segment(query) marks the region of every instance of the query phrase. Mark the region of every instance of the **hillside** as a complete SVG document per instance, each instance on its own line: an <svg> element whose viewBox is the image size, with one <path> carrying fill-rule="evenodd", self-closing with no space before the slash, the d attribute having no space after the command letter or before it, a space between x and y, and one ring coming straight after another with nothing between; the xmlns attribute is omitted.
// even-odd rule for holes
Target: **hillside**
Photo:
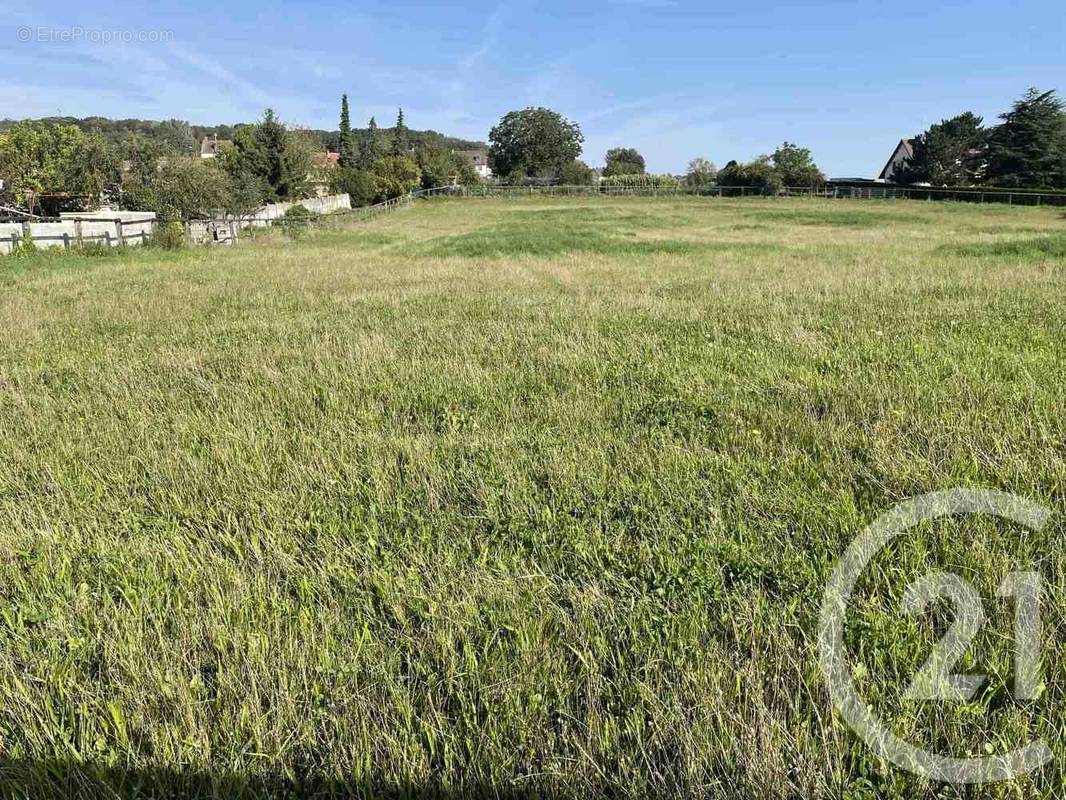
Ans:
<svg viewBox="0 0 1066 800"><path fill-rule="evenodd" d="M222 124L213 126L195 125L183 120L172 119L163 121L132 119L113 120L105 117L89 117L83 118L56 116L41 118L33 121L76 126L88 133L96 133L120 149L125 148L134 137L156 139L175 152L192 154L198 151L200 142L204 136L216 136L221 139L231 139L235 130L242 123ZM487 146L482 142L468 140L450 136L431 130L422 131L411 129L408 136L414 146L429 144L448 149L472 149ZM337 149L339 133L335 130L309 129L321 142L325 149ZM0 123L0 133L21 120L3 119ZM378 128L385 135L391 134L392 128ZM366 129L355 129L357 134L363 133Z"/></svg>

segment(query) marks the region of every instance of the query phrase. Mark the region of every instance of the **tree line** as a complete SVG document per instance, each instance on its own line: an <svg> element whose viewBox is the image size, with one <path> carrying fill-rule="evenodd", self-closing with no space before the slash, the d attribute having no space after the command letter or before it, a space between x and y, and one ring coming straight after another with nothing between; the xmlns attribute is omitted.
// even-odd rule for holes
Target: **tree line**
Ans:
<svg viewBox="0 0 1066 800"><path fill-rule="evenodd" d="M1000 116L998 125L985 126L982 117L968 111L935 124L911 140L912 155L896 168L889 180L902 185L924 184L934 186L982 186L1037 189L1066 189L1066 106L1055 90L1031 89Z"/></svg>
<svg viewBox="0 0 1066 800"><path fill-rule="evenodd" d="M513 184L540 183L550 184L589 185L597 178L595 171L580 158L584 137L578 124L547 108L532 108L507 113L489 133L491 167L502 182ZM599 184L608 186L665 187L685 185L696 188L713 185L748 187L766 192L780 191L784 187L821 187L826 181L826 176L816 165L809 149L785 142L772 153L746 163L730 161L720 171L707 158L696 158L690 162L687 173L683 176L647 174L645 158L633 147L618 147L607 150Z"/></svg>

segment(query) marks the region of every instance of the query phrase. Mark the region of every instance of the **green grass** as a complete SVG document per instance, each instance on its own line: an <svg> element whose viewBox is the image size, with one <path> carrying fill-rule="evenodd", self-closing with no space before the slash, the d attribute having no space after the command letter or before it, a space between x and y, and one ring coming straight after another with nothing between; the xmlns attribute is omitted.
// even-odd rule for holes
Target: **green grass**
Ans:
<svg viewBox="0 0 1066 800"><path fill-rule="evenodd" d="M1066 284L1061 219L1047 209L922 203L694 199L438 200L293 243L269 235L235 249L0 260L0 797L47 797L359 795L857 798L931 796L1060 797L1066 757L1062 624ZM1054 745L1056 762L1027 779L968 792L934 785L878 761L833 712L815 655L814 628L827 575L849 541L879 514L907 496L961 485L1011 490L1057 511L1044 533L1025 536L1002 524L950 522L917 532L880 557L861 587L848 633L861 690L900 733L952 754L1003 749L1038 733ZM1035 564L1047 572L1045 697L1020 706L1009 699L1010 608L995 606L966 666L994 677L972 703L943 707L902 702L901 692L937 636L899 611L902 587L931 568L956 569L989 596L1015 564Z"/></svg>

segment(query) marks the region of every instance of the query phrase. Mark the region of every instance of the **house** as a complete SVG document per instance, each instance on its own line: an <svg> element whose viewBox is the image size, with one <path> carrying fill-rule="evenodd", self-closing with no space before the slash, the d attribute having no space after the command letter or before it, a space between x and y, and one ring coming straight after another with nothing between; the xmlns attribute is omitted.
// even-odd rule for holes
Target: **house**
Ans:
<svg viewBox="0 0 1066 800"><path fill-rule="evenodd" d="M913 156L913 140L901 139L878 177L878 181L891 181L892 177L905 161L909 159Z"/></svg>
<svg viewBox="0 0 1066 800"><path fill-rule="evenodd" d="M202 159L215 158L221 153L223 149L233 143L227 140L220 140L217 136L206 137L201 141L200 156Z"/></svg>
<svg viewBox="0 0 1066 800"><path fill-rule="evenodd" d="M457 151L458 155L462 156L470 163L473 168L475 173L481 178L486 179L491 178L493 174L489 164L489 154L487 149L476 149L474 150L463 150Z"/></svg>

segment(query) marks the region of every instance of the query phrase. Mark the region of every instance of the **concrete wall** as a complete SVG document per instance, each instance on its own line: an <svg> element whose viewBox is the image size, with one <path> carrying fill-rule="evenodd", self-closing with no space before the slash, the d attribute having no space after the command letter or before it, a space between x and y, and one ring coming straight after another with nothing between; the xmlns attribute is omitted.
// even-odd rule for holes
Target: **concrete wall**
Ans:
<svg viewBox="0 0 1066 800"><path fill-rule="evenodd" d="M151 212L107 211L61 215L60 222L0 223L0 254L9 254L27 234L37 248L74 247L96 243L114 246L119 244L136 245L144 243L151 234L155 223L155 214Z"/></svg>
<svg viewBox="0 0 1066 800"><path fill-rule="evenodd" d="M194 221L186 224L186 237L193 244L232 244L231 228L239 236L241 230L248 227L263 228L270 226L273 221L283 217L288 210L297 205L303 206L314 214L328 214L351 209L350 197L347 193L306 199L293 202L270 204L258 209L251 216L239 218L224 216L212 221Z"/></svg>

